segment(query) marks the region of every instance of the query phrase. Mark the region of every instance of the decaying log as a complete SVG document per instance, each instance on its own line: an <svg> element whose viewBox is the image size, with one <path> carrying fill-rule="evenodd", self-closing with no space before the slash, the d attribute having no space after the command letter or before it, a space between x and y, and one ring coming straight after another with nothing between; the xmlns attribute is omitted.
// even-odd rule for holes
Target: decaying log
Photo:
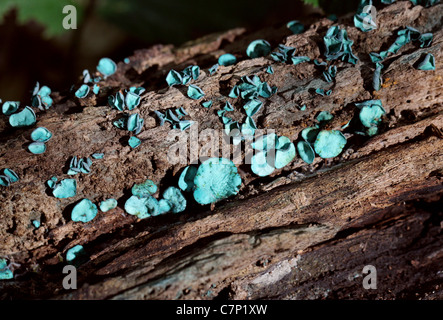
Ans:
<svg viewBox="0 0 443 320"><path fill-rule="evenodd" d="M442 26L443 4L425 8L413 5L408 1L399 1L378 11L378 29L366 34L353 27L352 15L339 19L338 24L346 29L354 42L353 51L360 59L356 66L337 61L338 72L334 83L326 83L313 63L294 65L277 63L268 58L248 59L243 52L250 41L259 38L267 39L274 47L279 43L297 47L297 54L323 60L323 36L333 22L327 19L312 22L307 31L299 35L290 35L285 27L248 34L243 28L205 37L179 48L160 45L134 53L129 64L119 63L117 73L100 83L102 90L98 96L79 100L68 92L54 93L54 107L37 113L38 125L48 128L54 135L45 153L37 156L27 153L26 146L33 128L11 129L5 116L0 117L0 168L13 168L20 177L20 181L0 190L0 255L19 264L13 280L0 282L0 298L115 299L301 299L373 298L388 299L403 298L442 299L443 255L442 221L443 127L443 31ZM200 131L210 128L222 130L223 126L215 111L228 99L237 107L232 118L242 120L241 102L226 96L241 76L255 74L278 88L278 93L267 100L257 119L259 129L272 129L296 142L302 129L315 123L315 115L320 111L330 111L335 117L329 127L337 129L357 115L354 102L380 98L387 113L380 134L370 138L348 133L348 143L340 156L326 161L318 158L309 166L298 157L289 165L262 179L253 175L248 165L239 165L243 183L239 195L216 204L215 209L195 204L190 196L186 212L139 220L124 213L123 206L132 185L150 179L158 183L161 191L177 182L179 174L186 164L171 164L167 158L168 149L175 141L169 138L170 125L159 126L153 111L183 106ZM128 133L111 125L120 113L107 105L107 96L130 86L144 86L147 90L137 111L145 120L144 131L138 136L144 141L136 150L123 143ZM371 83L374 66L367 54L387 49L395 39L397 30L409 26L435 34L430 48L420 48L411 42L386 61L383 71L384 84L379 91L372 91ZM71 156L85 157L103 151L105 158L93 162L91 175L77 175L78 189L76 198L58 199L51 196L45 183L51 176L65 177L67 162ZM169 69L181 70L191 64L198 64L203 72L195 82L215 104L208 110L186 96L181 88L168 88L164 80ZM79 199L87 198L97 202L110 197L118 199L120 206L85 224L71 221L70 210ZM76 244L82 244L89 255L89 260L78 267L78 290L64 291L62 284L65 252ZM206 72L225 51L243 58L234 66L222 67L212 77ZM362 286L363 268L366 264L377 267L378 289L366 291ZM420 71L415 68L417 60L427 51L435 55L436 71ZM312 92L318 87L334 90L330 96L320 96ZM42 226L36 230L30 223L35 218L41 219ZM263 72L271 63L275 71L273 75ZM304 112L297 108L305 104Z"/></svg>

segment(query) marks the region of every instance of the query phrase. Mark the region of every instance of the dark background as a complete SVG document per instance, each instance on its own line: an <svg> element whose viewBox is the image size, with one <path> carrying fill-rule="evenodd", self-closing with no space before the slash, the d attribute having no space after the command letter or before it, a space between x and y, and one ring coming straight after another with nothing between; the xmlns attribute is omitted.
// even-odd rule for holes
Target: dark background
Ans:
<svg viewBox="0 0 443 320"><path fill-rule="evenodd" d="M322 1L318 9L299 0L276 0L268 1L246 0L223 0L217 1L197 0L0 0L0 99L5 100L21 101L23 105L29 104L32 89L37 81L42 85L47 85L54 91L67 90L80 78L83 69L94 71L100 57L110 57L117 62L132 54L134 50L147 47L157 43L178 45L206 34L230 29L236 27L244 27L249 31L275 25L281 25L295 19L301 20L309 14L338 14L354 10L358 4L358 0L344 1ZM62 26L63 19L66 15L62 13L63 6L73 4L77 9L77 30L64 30ZM315 5L319 0L304 0Z"/></svg>

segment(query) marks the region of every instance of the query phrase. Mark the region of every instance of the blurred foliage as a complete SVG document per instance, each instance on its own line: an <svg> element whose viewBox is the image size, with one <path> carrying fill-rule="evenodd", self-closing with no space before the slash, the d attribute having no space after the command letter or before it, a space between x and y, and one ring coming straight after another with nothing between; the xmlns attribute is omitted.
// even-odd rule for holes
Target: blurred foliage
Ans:
<svg viewBox="0 0 443 320"><path fill-rule="evenodd" d="M99 0L98 5L99 14L109 22L126 31L137 38L154 42L170 41L174 43L180 43L192 39L201 34L201 30L204 29L204 34L237 27L260 26L266 25L266 21L272 13L279 12L280 17L286 16L291 20L294 14L302 14L303 2L323 9L326 14L334 13L338 15L353 11L358 7L359 0L304 0L300 1L288 0L259 1L253 0L225 0L221 2L202 0Z"/></svg>
<svg viewBox="0 0 443 320"><path fill-rule="evenodd" d="M272 26L284 28L287 22L293 20L303 20L315 12L318 17L319 10L312 7L319 6L327 14L331 13L340 14L340 10L350 3L350 11L355 10L359 0L272 0L268 1L246 0L227 0L219 1L197 0L0 0L0 37L3 41L0 51L0 97L4 100L24 101L29 98L29 88L34 86L37 81L50 85L53 90L62 90L76 82L83 69L94 69L99 58L106 56L118 61L131 54L134 50L158 43L170 43L176 45L214 32L218 32L237 27L242 27L250 31ZM61 26L64 18L63 9L67 5L74 5L77 10L78 31L67 31ZM309 1L313 6L304 5Z"/></svg>
<svg viewBox="0 0 443 320"><path fill-rule="evenodd" d="M16 9L17 13L17 19L18 23L23 24L28 22L32 19L45 26L45 36L50 37L61 34L65 31L62 26L62 22L65 16L62 12L64 5L74 5L77 9L77 23L80 23L84 6L87 0L0 0L0 23L1 23L4 15L12 9Z"/></svg>
<svg viewBox="0 0 443 320"><path fill-rule="evenodd" d="M327 15L331 14L335 14L338 16L346 14L350 12L356 12L358 7L359 7L360 1L361 0L318 0L319 5L322 9Z"/></svg>
<svg viewBox="0 0 443 320"><path fill-rule="evenodd" d="M332 14L340 15L355 11L356 11L359 5L360 1L358 0L303 0L304 3L311 5L316 8L319 7L327 14Z"/></svg>
<svg viewBox="0 0 443 320"><path fill-rule="evenodd" d="M319 0L303 0L304 2L304 3L312 5L314 7L319 7Z"/></svg>
<svg viewBox="0 0 443 320"><path fill-rule="evenodd" d="M180 43L201 35L204 28L204 34L241 26L262 25L263 21L267 19L268 13L283 10L284 14L290 16L290 12L297 12L303 2L283 0L264 1L248 0L225 0L220 2L201 0L65 0L0 0L0 24L4 14L15 7L17 14L17 21L22 24L34 19L45 27L45 36L50 37L60 35L65 31L62 26L62 22L65 16L62 12L64 5L74 5L77 9L77 21L80 25L85 9L90 2L94 2L95 14L135 38L151 42L166 41L174 43ZM355 10L358 5L358 0L301 0L307 4L322 8L327 14L334 13L338 15Z"/></svg>
<svg viewBox="0 0 443 320"><path fill-rule="evenodd" d="M99 15L128 33L140 39L153 42L164 41L179 43L193 39L199 35L205 34L237 27L262 25L270 12L276 12L280 8L284 9L288 4L288 0L261 1L251 0L225 0L221 2L202 0L99 0L98 5ZM302 7L302 2L297 1L292 1L291 10Z"/></svg>

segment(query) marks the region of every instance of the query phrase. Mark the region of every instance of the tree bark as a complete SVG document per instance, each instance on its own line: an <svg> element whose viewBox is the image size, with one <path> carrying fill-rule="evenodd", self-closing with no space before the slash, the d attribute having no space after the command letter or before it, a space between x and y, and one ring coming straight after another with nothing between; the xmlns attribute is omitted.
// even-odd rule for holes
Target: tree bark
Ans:
<svg viewBox="0 0 443 320"><path fill-rule="evenodd" d="M293 35L284 27L251 33L238 29L206 37L177 48L161 45L135 52L128 64L118 63L118 72L101 83L100 95L77 100L70 91L54 93L54 105L50 110L37 112L38 126L47 127L53 134L46 152L38 156L27 153L26 146L33 128L11 129L6 116L0 117L0 168L12 168L20 177L20 181L0 190L1 216L0 255L21 265L14 270L15 279L0 282L0 298L113 299L362 299L442 299L443 256L442 239L443 108L442 27L443 3L426 8L399 1L378 11L378 29L365 34L352 26L352 16L341 17L337 23L347 30L359 62L355 65L333 61L339 70L333 83L323 81L320 69L309 63L294 65L277 63L268 58L247 59L244 51L250 41L261 38L269 41L273 47L280 43L298 48L296 54L324 60L323 37L333 22L327 19L313 21L303 34ZM243 183L239 195L216 204L215 209L197 205L189 196L187 210L179 214L171 214L139 220L125 213L123 207L133 184L149 179L158 183L161 191L175 184L185 164L171 164L167 158L168 149L175 141L169 138L170 125L159 126L153 111L183 107L197 124L199 132L209 128L222 130L223 126L216 112L228 99L235 107L233 119L244 119L240 100L226 97L241 76L253 74L278 87L278 92L266 101L257 118L258 128L271 129L298 142L302 128L313 125L318 111L329 111L335 116L329 128L337 129L357 115L354 102L380 98L387 113L380 134L370 138L357 135L348 128L348 143L340 156L329 160L316 159L310 166L297 157L291 164L265 178L255 176L248 165L239 165ZM121 113L107 106L107 96L130 86L144 86L146 90L140 106L130 113L138 112L145 121L141 147L132 150L127 144L128 132L114 127L112 123ZM384 62L383 85L379 91L372 91L371 84L374 67L368 53L386 50L396 37L396 32L406 26L416 27L420 32L434 32L431 48L420 48L411 42ZM77 174L77 197L58 200L49 194L45 183L51 176L66 178L66 165L71 156L87 157L96 152L104 152L104 159L94 161L91 174ZM195 82L215 104L209 110L185 96L183 88L167 88L165 78L170 69L181 70L191 64L198 64L203 72ZM118 207L85 224L71 221L70 212L77 201L87 197L96 203L111 197L119 200ZM70 291L62 288L64 260L67 249L82 244L89 256L88 261L78 267L78 290ZM207 71L225 51L237 55L240 61L233 66L222 67L211 77ZM364 290L363 283L365 265L373 265L377 271L377 289ZM417 62L427 51L435 56L436 71L421 71L414 68ZM312 92L318 87L332 91L331 96L320 96ZM43 224L36 230L30 223L38 218ZM264 72L268 64L274 67L273 75Z"/></svg>

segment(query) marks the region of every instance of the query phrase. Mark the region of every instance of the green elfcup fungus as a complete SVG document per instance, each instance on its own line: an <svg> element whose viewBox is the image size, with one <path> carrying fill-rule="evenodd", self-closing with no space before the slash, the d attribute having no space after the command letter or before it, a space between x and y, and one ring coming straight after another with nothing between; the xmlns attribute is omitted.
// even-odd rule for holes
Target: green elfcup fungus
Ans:
<svg viewBox="0 0 443 320"><path fill-rule="evenodd" d="M131 136L128 141L128 145L132 148L134 149L138 147L139 145L140 147L141 141L141 140L136 137L132 136Z"/></svg>
<svg viewBox="0 0 443 320"><path fill-rule="evenodd" d="M20 103L21 102L15 101L5 101L2 106L2 110L3 114L8 116L14 113L18 110ZM1 104L1 99L0 102Z"/></svg>
<svg viewBox="0 0 443 320"><path fill-rule="evenodd" d="M318 94L322 96L326 96L324 95L328 96L331 95L332 91L333 90L327 90L325 93L324 89L320 88L318 88L314 91Z"/></svg>
<svg viewBox="0 0 443 320"><path fill-rule="evenodd" d="M83 83L87 84L88 83L92 82L92 80L89 70L85 69L84 69L82 73L83 75Z"/></svg>
<svg viewBox="0 0 443 320"><path fill-rule="evenodd" d="M186 67L182 72L181 74L183 78L182 83L184 85L188 83L191 79L195 80L199 77L200 73L200 69L199 66L195 65L191 65L191 66Z"/></svg>
<svg viewBox="0 0 443 320"><path fill-rule="evenodd" d="M39 220L32 220L32 225L37 229L40 227L41 223Z"/></svg>
<svg viewBox="0 0 443 320"><path fill-rule="evenodd" d="M166 80L168 86L179 85L184 85L188 84L191 80L195 80L199 77L200 73L200 68L196 65L192 65L187 67L181 72L176 71L172 69L167 75Z"/></svg>
<svg viewBox="0 0 443 320"><path fill-rule="evenodd" d="M155 216L159 214L159 205L158 200L151 196L144 198L144 204L147 209L147 213L151 216Z"/></svg>
<svg viewBox="0 0 443 320"><path fill-rule="evenodd" d="M371 6L372 2L372 0L368 1L364 0L362 0L359 7L356 15L354 15L354 26L364 32L366 32L377 29L376 21L373 20L372 12L371 11L373 7Z"/></svg>
<svg viewBox="0 0 443 320"><path fill-rule="evenodd" d="M129 88L129 92L131 92L137 95L141 95L142 93L146 91L147 90L143 87L139 87L133 86Z"/></svg>
<svg viewBox="0 0 443 320"><path fill-rule="evenodd" d="M425 33L421 34L418 40L421 44L420 45L421 48L425 47L429 47L431 45L433 38L433 34L431 33Z"/></svg>
<svg viewBox="0 0 443 320"><path fill-rule="evenodd" d="M361 108L359 115L359 118L361 122L366 128L370 128L376 126L378 126L381 121L382 116L387 113L384 109L380 100L370 100L360 103L354 103L357 107Z"/></svg>
<svg viewBox="0 0 443 320"><path fill-rule="evenodd" d="M46 86L42 86L40 89L40 84L37 82L35 87L33 91L32 104L32 106L37 107L41 110L49 109L53 102L52 98L49 96L51 93L51 89Z"/></svg>
<svg viewBox="0 0 443 320"><path fill-rule="evenodd" d="M302 130L301 135L302 138L309 143L313 144L320 130L319 128L315 127L309 127Z"/></svg>
<svg viewBox="0 0 443 320"><path fill-rule="evenodd" d="M28 145L28 149L31 153L36 154L43 154L46 150L46 146L44 142L34 142Z"/></svg>
<svg viewBox="0 0 443 320"><path fill-rule="evenodd" d="M225 125L225 133L228 137L233 139L233 144L236 145L240 144L242 140L242 138L240 128L240 124L236 121L232 121L230 118L227 123ZM225 117L223 118L228 118L226 117Z"/></svg>
<svg viewBox="0 0 443 320"><path fill-rule="evenodd" d="M89 86L85 84L83 84L75 93L75 95L76 97L82 99L80 98L85 98L88 94L90 90Z"/></svg>
<svg viewBox="0 0 443 320"><path fill-rule="evenodd" d="M86 253L82 245L75 245L75 246L67 250L66 256L66 260L67 262L71 262L77 259L81 256L84 256Z"/></svg>
<svg viewBox="0 0 443 320"><path fill-rule="evenodd" d="M13 272L8 268L8 264L5 258L0 258L0 280L6 280L13 279Z"/></svg>
<svg viewBox="0 0 443 320"><path fill-rule="evenodd" d="M182 107L178 108L175 111L176 114L179 119L180 119L185 116L188 115L188 114L184 108ZM169 109L168 111L170 111Z"/></svg>
<svg viewBox="0 0 443 320"><path fill-rule="evenodd" d="M54 189L58 180L56 176L51 177L47 182L46 182L48 186L52 189Z"/></svg>
<svg viewBox="0 0 443 320"><path fill-rule="evenodd" d="M189 120L179 120L186 115L188 115L184 109L183 108L179 108L175 110L175 114L171 109L167 110L166 114L164 114L156 110L154 110L154 112L158 117L160 121L160 125L163 126L166 121L171 123L174 130L175 129L180 128L181 131L185 130L194 124L196 122Z"/></svg>
<svg viewBox="0 0 443 320"><path fill-rule="evenodd" d="M158 188L157 187L155 183L152 180L148 179L147 180L140 184L134 184L131 190L132 194L141 198L143 197L147 197L156 193Z"/></svg>
<svg viewBox="0 0 443 320"><path fill-rule="evenodd" d="M6 169L3 170L4 176L6 176L9 180L10 183L14 183L18 181L19 181L19 176L11 169L6 168Z"/></svg>
<svg viewBox="0 0 443 320"><path fill-rule="evenodd" d="M342 29L338 26L331 26L324 37L325 53L326 58L329 60L341 59L342 61L346 61L353 64L357 64L358 58L353 54L352 49L353 41L348 39L348 35L346 30Z"/></svg>
<svg viewBox="0 0 443 320"><path fill-rule="evenodd" d="M108 101L109 105L113 108L115 108L120 111L123 111L125 107L125 98L122 92L120 91L116 93L115 97L113 96L112 95L108 97Z"/></svg>
<svg viewBox="0 0 443 320"><path fill-rule="evenodd" d="M258 138L252 143L252 148L258 150L269 150L275 148L276 145L278 140L278 136L276 134L272 133L272 134L265 135Z"/></svg>
<svg viewBox="0 0 443 320"><path fill-rule="evenodd" d="M310 58L306 56L293 56L295 57L291 57L292 64L295 65L305 62L311 61L310 60Z"/></svg>
<svg viewBox="0 0 443 320"><path fill-rule="evenodd" d="M194 188L194 182L195 176L197 172L197 168L193 166L187 166L183 171L180 176L179 178L178 185L180 189L186 192L190 192L195 189Z"/></svg>
<svg viewBox="0 0 443 320"><path fill-rule="evenodd" d="M94 84L93 89L94 90L92 90L95 95L99 94L100 88L101 87L97 84Z"/></svg>
<svg viewBox="0 0 443 320"><path fill-rule="evenodd" d="M8 187L12 183L19 181L19 177L18 176L12 169L7 169L7 168L3 170L3 175L0 175L0 186Z"/></svg>
<svg viewBox="0 0 443 320"><path fill-rule="evenodd" d="M178 213L184 211L186 207L186 200L179 189L175 187L171 186L166 189L163 194L163 199L164 199L169 202L170 207L170 211L174 213Z"/></svg>
<svg viewBox="0 0 443 320"><path fill-rule="evenodd" d="M97 71L104 75L105 78L112 75L116 72L117 68L117 67L116 63L112 60L108 58L104 58L100 59L98 64L97 67Z"/></svg>
<svg viewBox="0 0 443 320"><path fill-rule="evenodd" d="M111 198L106 200L105 200L101 202L99 207L102 212L106 212L113 209L117 207L117 200Z"/></svg>
<svg viewBox="0 0 443 320"><path fill-rule="evenodd" d="M241 132L244 138L248 140L252 140L255 133L255 131L257 128L257 127L253 119L253 118L248 116L245 121L241 126Z"/></svg>
<svg viewBox="0 0 443 320"><path fill-rule="evenodd" d="M219 64L217 64L219 63L215 64L211 67L208 69L209 75L213 75L218 69L219 68Z"/></svg>
<svg viewBox="0 0 443 320"><path fill-rule="evenodd" d="M200 67L196 65L192 65L190 69L191 69L191 75L193 79L194 80L198 79L198 78L200 74Z"/></svg>
<svg viewBox="0 0 443 320"><path fill-rule="evenodd" d="M289 138L285 137L286 136L282 136L278 138L278 140L276 146L275 160L274 165L276 169L280 169L286 166L287 165L295 158L296 154L296 150L294 145Z"/></svg>
<svg viewBox="0 0 443 320"><path fill-rule="evenodd" d="M236 84L231 90L229 94L227 95L231 98L238 98L238 97L240 94L240 90L238 86Z"/></svg>
<svg viewBox="0 0 443 320"><path fill-rule="evenodd" d="M75 196L77 192L76 187L77 189L77 183L75 179L65 179L54 185L52 192L54 196L55 197L61 199L67 198Z"/></svg>
<svg viewBox="0 0 443 320"><path fill-rule="evenodd" d="M317 154L322 158L326 159L327 158L332 158L338 156L342 151L347 141L344 135L340 131L334 130L321 130L318 134L314 144L314 149Z"/></svg>
<svg viewBox="0 0 443 320"><path fill-rule="evenodd" d="M202 101L202 106L206 108L210 108L213 104L213 101L211 100L203 102Z"/></svg>
<svg viewBox="0 0 443 320"><path fill-rule="evenodd" d="M90 221L94 219L98 212L97 206L90 200L85 198L80 201L73 209L71 213L71 219L76 222L81 222L85 223Z"/></svg>
<svg viewBox="0 0 443 320"><path fill-rule="evenodd" d="M333 115L329 112L327 111L322 111L317 115L316 119L320 124L321 125L326 123L332 120L333 119Z"/></svg>
<svg viewBox="0 0 443 320"><path fill-rule="evenodd" d="M378 62L376 62L376 67L373 76L372 82L372 86L375 91L379 91L383 82L382 75L381 77L381 72L383 68L384 67L382 63Z"/></svg>
<svg viewBox="0 0 443 320"><path fill-rule="evenodd" d="M127 106L128 110L132 110L140 104L141 98L137 93L129 91L130 92L127 92L125 99L125 105Z"/></svg>
<svg viewBox="0 0 443 320"><path fill-rule="evenodd" d="M269 55L271 51L271 47L270 43L265 40L261 39L259 39L251 42L248 46L246 50L248 57L252 58L256 58L265 56Z"/></svg>
<svg viewBox="0 0 443 320"><path fill-rule="evenodd" d="M279 44L277 47L277 51L271 53L271 58L275 61L285 63L293 63L293 62L292 58L295 57L295 53L297 49L295 47Z"/></svg>
<svg viewBox="0 0 443 320"><path fill-rule="evenodd" d="M204 93L202 90L202 89L195 85L189 85L187 92L188 97L195 100L201 99L205 94Z"/></svg>
<svg viewBox="0 0 443 320"><path fill-rule="evenodd" d="M256 141L252 143L252 148L259 151L251 159L251 169L257 176L268 176L276 169L281 169L292 161L296 154L295 146L290 140L290 139L284 136L279 137L275 134L270 134L259 137Z"/></svg>
<svg viewBox="0 0 443 320"><path fill-rule="evenodd" d="M342 131L343 130L349 127L350 124L352 119L346 122L346 123L341 126Z"/></svg>
<svg viewBox="0 0 443 320"><path fill-rule="evenodd" d="M127 119L126 124L126 128L127 130L135 133L135 134L139 134L143 128L144 123L144 119L140 117L141 116L137 113L133 114L131 114Z"/></svg>
<svg viewBox="0 0 443 320"><path fill-rule="evenodd" d="M425 57L418 63L417 68L417 69L425 71L431 71L435 70L435 59L433 55L429 53L427 53Z"/></svg>
<svg viewBox="0 0 443 320"><path fill-rule="evenodd" d="M373 63L375 63L383 61L387 56L387 51L386 51L379 53L373 52L369 53L370 58Z"/></svg>
<svg viewBox="0 0 443 320"><path fill-rule="evenodd" d="M46 97L50 95L51 94L51 90L50 88L46 86L42 86L38 91L38 93L37 94L42 97Z"/></svg>
<svg viewBox="0 0 443 320"><path fill-rule="evenodd" d="M194 121L188 120L183 120L178 123L178 127L181 131L183 131L187 129L195 123ZM174 129L176 129L177 127L177 125L174 125Z"/></svg>
<svg viewBox="0 0 443 320"><path fill-rule="evenodd" d="M10 115L9 122L12 127L22 127L34 125L36 122L36 116L34 112L31 108L27 106L21 112Z"/></svg>
<svg viewBox="0 0 443 320"><path fill-rule="evenodd" d="M135 215L139 218L141 219L151 216L148 214L148 210L145 204L145 198L140 198L136 196L131 196L125 203L125 204L124 208L127 213L131 215Z"/></svg>
<svg viewBox="0 0 443 320"><path fill-rule="evenodd" d="M139 219L143 219L152 216L159 215L159 204L157 200L151 196L144 197L140 197L133 195L126 202L124 207L126 212L131 215L136 215Z"/></svg>
<svg viewBox="0 0 443 320"><path fill-rule="evenodd" d="M237 62L237 58L233 55L228 53L221 55L218 60L218 64L222 66L229 66L233 65Z"/></svg>
<svg viewBox="0 0 443 320"><path fill-rule="evenodd" d="M366 132L367 135L370 136L376 135L378 132L378 127L371 127L367 129Z"/></svg>
<svg viewBox="0 0 443 320"><path fill-rule="evenodd" d="M310 164L314 161L315 157L315 155L314 151L309 143L305 141L299 141L297 144L297 150L302 160L309 164Z"/></svg>
<svg viewBox="0 0 443 320"><path fill-rule="evenodd" d="M304 30L304 26L301 22L297 20L293 20L293 21L288 22L286 26L293 34L301 34Z"/></svg>
<svg viewBox="0 0 443 320"><path fill-rule="evenodd" d="M52 133L47 129L43 127L40 127L36 129L31 133L31 139L35 142L45 142L49 141L52 137Z"/></svg>
<svg viewBox="0 0 443 320"><path fill-rule="evenodd" d="M128 121L128 117L126 115L122 115L124 116L120 118L119 119L112 122L113 125L117 128L122 129L126 129L126 125Z"/></svg>
<svg viewBox="0 0 443 320"><path fill-rule="evenodd" d="M265 151L261 151L257 153L251 158L251 169L256 175L261 176L261 177L270 175L275 169L274 164L275 159L270 158L270 159L266 158L271 155L267 152Z"/></svg>
<svg viewBox="0 0 443 320"><path fill-rule="evenodd" d="M78 159L77 156L75 156L71 158L69 165L69 169L67 173L69 175L76 175L76 174L81 172L82 173L89 174L91 171L92 160L89 158L82 158Z"/></svg>
<svg viewBox="0 0 443 320"><path fill-rule="evenodd" d="M158 201L159 205L159 210L158 214L163 214L171 211L172 207L171 203L167 200L163 199L161 199Z"/></svg>
<svg viewBox="0 0 443 320"><path fill-rule="evenodd" d="M10 179L8 179L10 178L4 175L0 175L0 186L9 187L11 183Z"/></svg>
<svg viewBox="0 0 443 320"><path fill-rule="evenodd" d="M97 159L103 159L104 155L104 153L95 153L91 155L92 158Z"/></svg>
<svg viewBox="0 0 443 320"><path fill-rule="evenodd" d="M329 68L325 71L323 72L323 76L327 82L332 82L333 80L336 76L337 71L337 67L335 66L329 66Z"/></svg>
<svg viewBox="0 0 443 320"><path fill-rule="evenodd" d="M198 203L203 205L217 202L218 201L229 197L238 193L241 182L242 184L241 178L234 163L228 159L224 158L210 158L201 164L198 169L194 179L195 189L193 194L195 199Z"/></svg>
<svg viewBox="0 0 443 320"><path fill-rule="evenodd" d="M261 108L263 104L263 102L258 99L252 99L248 101L243 107L247 115L247 116L251 117L258 112Z"/></svg>
<svg viewBox="0 0 443 320"><path fill-rule="evenodd" d="M181 85L182 83L183 78L181 74L178 72L174 70L170 70L167 75L166 80L168 86Z"/></svg>

